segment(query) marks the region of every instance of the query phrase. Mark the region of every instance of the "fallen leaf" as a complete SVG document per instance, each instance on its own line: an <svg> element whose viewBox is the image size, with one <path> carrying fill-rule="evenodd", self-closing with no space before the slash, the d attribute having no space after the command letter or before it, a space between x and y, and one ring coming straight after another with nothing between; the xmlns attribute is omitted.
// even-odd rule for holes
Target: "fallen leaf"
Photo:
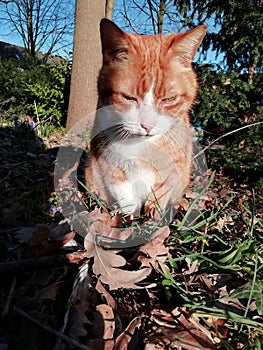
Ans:
<svg viewBox="0 0 263 350"><path fill-rule="evenodd" d="M106 300L108 305L114 310L116 310L117 306L115 301L114 299L111 295L104 287L99 279L98 279L95 287L98 292L101 293Z"/></svg>
<svg viewBox="0 0 263 350"><path fill-rule="evenodd" d="M87 335L86 325L93 325L88 319L86 315L91 314L92 310L91 309L92 305L101 302L96 296L95 290L92 285L92 280L89 274L89 265L85 263L81 268L75 278L74 285L73 283L72 293L69 299L67 308L64 320L64 324L62 328L62 333L66 328L68 331L68 335L74 339L79 340L79 338Z"/></svg>
<svg viewBox="0 0 263 350"><path fill-rule="evenodd" d="M133 319L122 333L117 337L115 345L114 350L132 350L130 346L130 342L131 342L133 336L135 336L135 331L139 329L141 326L142 322L141 317L137 317ZM136 349L134 348L133 348L134 350Z"/></svg>
<svg viewBox="0 0 263 350"><path fill-rule="evenodd" d="M163 349L165 348L160 348L158 345L158 347L151 343L147 343L144 348L144 350L158 350Z"/></svg>
<svg viewBox="0 0 263 350"><path fill-rule="evenodd" d="M96 350L114 350L114 340L109 339L107 340L102 339L98 338L94 339L91 339L88 344L89 344L89 349Z"/></svg>
<svg viewBox="0 0 263 350"><path fill-rule="evenodd" d="M28 242L30 252L34 257L38 257L52 254L72 239L74 238L75 234L74 232L70 231L70 227L68 223L64 223L58 226L51 230L49 226L40 226L32 235Z"/></svg>
<svg viewBox="0 0 263 350"><path fill-rule="evenodd" d="M108 238L120 240L124 240L128 238L131 234L131 230L121 228L121 214L115 214L112 218L106 210L101 211L100 209L96 209L91 212L83 211L77 214L74 218L73 223L72 222L74 231L81 235L82 237L86 237L89 232L95 235L104 236Z"/></svg>
<svg viewBox="0 0 263 350"><path fill-rule="evenodd" d="M97 275L101 282L109 285L110 289L127 288L140 288L135 284L146 278L151 273L151 268L147 267L141 268L134 271L130 269L126 269L127 261L116 251L103 248L101 242L110 244L113 236L113 247L117 245L121 246L125 239L130 236L131 231L126 232L127 230L124 231L119 228L108 226L112 224L119 224L119 216L111 218L108 212L97 209L90 213L83 212L78 215L74 228L76 230L80 230L85 233L84 246L86 250L88 258L94 257L93 270L94 274Z"/></svg>
<svg viewBox="0 0 263 350"><path fill-rule="evenodd" d="M109 285L110 290L122 288L132 288L136 289L140 288L136 283L140 282L148 276L151 272L151 268L146 267L135 271L131 271L124 268L126 264L125 258L113 251L103 249L103 248L87 239L84 240L84 245L87 251L87 257L94 257L93 271L95 275L97 275L101 281L101 282Z"/></svg>
<svg viewBox="0 0 263 350"><path fill-rule="evenodd" d="M101 338L105 340L109 339L113 339L115 329L115 325L114 314L112 308L108 305L104 304L96 305L96 309L93 313L93 332L96 338Z"/></svg>
<svg viewBox="0 0 263 350"><path fill-rule="evenodd" d="M193 260L189 258L185 258L185 261L187 265L187 268L184 272L183 270L183 275L188 276L186 275L191 275L198 271L199 264L197 260L191 261Z"/></svg>
<svg viewBox="0 0 263 350"><path fill-rule="evenodd" d="M175 308L171 313L161 312L158 310L153 310L152 313L151 320L158 325L158 330L162 335L161 337L164 344L168 342L172 347L172 345L180 347L187 350L215 350L216 347L210 334L209 329L207 329L199 323L199 318L192 316L188 317L186 310L179 308ZM157 333L151 336L150 343L156 344L156 341L160 340ZM155 341L151 338L154 337Z"/></svg>
<svg viewBox="0 0 263 350"><path fill-rule="evenodd" d="M161 264L165 262L168 256L169 248L165 246L165 242L170 234L170 230L168 226L164 226L156 230L151 237L149 241L144 244L140 246L139 251L136 253L137 259L141 263L142 267L148 267L153 266L151 267L157 268L159 264Z"/></svg>

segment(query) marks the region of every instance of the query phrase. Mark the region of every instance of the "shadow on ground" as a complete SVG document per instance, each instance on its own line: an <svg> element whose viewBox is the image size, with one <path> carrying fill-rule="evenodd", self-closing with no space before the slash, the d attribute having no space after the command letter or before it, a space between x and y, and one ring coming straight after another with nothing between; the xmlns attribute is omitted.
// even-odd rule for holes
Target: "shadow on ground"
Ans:
<svg viewBox="0 0 263 350"><path fill-rule="evenodd" d="M57 149L46 149L43 140L25 126L23 125L17 128L8 127L0 128L0 161L1 165L0 172L0 230L23 226L32 226L38 223L45 221L48 211L48 201L49 195L52 190L52 175Z"/></svg>

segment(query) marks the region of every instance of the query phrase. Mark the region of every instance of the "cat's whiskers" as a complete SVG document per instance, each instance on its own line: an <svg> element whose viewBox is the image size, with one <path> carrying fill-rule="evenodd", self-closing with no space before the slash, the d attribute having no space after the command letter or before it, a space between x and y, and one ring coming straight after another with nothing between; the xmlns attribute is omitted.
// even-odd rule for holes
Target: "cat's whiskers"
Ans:
<svg viewBox="0 0 263 350"><path fill-rule="evenodd" d="M165 141L168 145L172 143L181 149L183 149L186 144L188 144L189 140L187 136L189 135L188 128L190 129L191 128L183 123L178 123L177 122L176 127L171 128L168 132L164 133L163 136Z"/></svg>
<svg viewBox="0 0 263 350"><path fill-rule="evenodd" d="M113 131L114 137L113 137L115 141L118 140L118 141L122 141L128 139L131 135L130 131L128 129L124 128L122 124L118 124L114 127Z"/></svg>

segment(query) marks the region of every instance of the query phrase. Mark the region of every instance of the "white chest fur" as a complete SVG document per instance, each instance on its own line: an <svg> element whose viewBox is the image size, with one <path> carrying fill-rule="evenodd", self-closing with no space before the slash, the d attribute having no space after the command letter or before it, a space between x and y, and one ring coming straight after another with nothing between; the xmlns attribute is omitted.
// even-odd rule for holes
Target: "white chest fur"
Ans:
<svg viewBox="0 0 263 350"><path fill-rule="evenodd" d="M125 172L127 176L127 180L121 183L115 184L109 184L108 189L111 195L116 201L118 203L118 207L125 213L133 213L138 216L140 209L146 200L153 189L155 177L153 172L145 169L139 169L134 162L131 166L129 164L130 170Z"/></svg>
<svg viewBox="0 0 263 350"><path fill-rule="evenodd" d="M111 144L105 152L103 156L107 158L107 161L110 161L112 165L111 169L113 175L116 168L121 169L125 175L125 181L111 181L110 173L105 176L105 184L111 196L122 211L126 213L130 213L139 214L139 211L153 189L155 181L155 177L154 173L151 169L151 164L147 164L145 154L149 146L147 141L130 140L130 141L125 140L125 142L118 142Z"/></svg>

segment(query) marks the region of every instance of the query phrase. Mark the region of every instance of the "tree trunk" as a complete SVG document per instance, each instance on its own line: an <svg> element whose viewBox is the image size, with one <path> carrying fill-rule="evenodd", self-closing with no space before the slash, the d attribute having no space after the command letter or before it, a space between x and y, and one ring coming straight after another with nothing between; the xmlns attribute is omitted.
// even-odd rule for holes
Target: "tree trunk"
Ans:
<svg viewBox="0 0 263 350"><path fill-rule="evenodd" d="M165 11L166 5L166 0L161 0L159 6L159 11L157 16L158 18L158 34L161 34L163 30L163 23Z"/></svg>
<svg viewBox="0 0 263 350"><path fill-rule="evenodd" d="M28 50L31 56L34 57L36 56L36 52L34 35L33 24L33 18L34 4L32 0L30 0L30 2L26 5L28 6L27 9L26 13L27 13L26 21L28 37L27 39L28 45Z"/></svg>
<svg viewBox="0 0 263 350"><path fill-rule="evenodd" d="M85 129L85 122L81 123L80 120L88 121L88 124L92 124L93 115L91 113L95 112L97 105L97 81L98 73L102 63L101 47L99 31L99 25L101 18L105 17L106 0L76 0L75 26L74 39L73 64L72 71L70 94L69 106L67 122L66 126L68 131L74 127L74 132L79 131L82 124Z"/></svg>
<svg viewBox="0 0 263 350"><path fill-rule="evenodd" d="M112 19L112 15L114 6L114 0L106 0L105 15L105 17L111 20Z"/></svg>

